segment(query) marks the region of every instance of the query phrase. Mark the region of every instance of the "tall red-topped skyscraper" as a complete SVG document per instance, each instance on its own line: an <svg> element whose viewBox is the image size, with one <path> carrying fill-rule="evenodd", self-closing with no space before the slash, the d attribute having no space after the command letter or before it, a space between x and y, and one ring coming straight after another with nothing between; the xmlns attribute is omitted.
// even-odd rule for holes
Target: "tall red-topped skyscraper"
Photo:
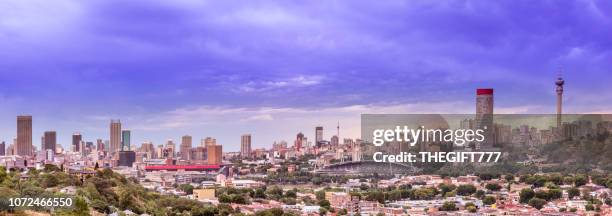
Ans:
<svg viewBox="0 0 612 216"><path fill-rule="evenodd" d="M17 149L16 154L22 156L31 156L33 152L32 139L32 116L27 116L17 116L17 143L16 147Z"/></svg>
<svg viewBox="0 0 612 216"><path fill-rule="evenodd" d="M491 88L484 88L480 89L476 89L476 114L493 114L493 109L494 103L493 94L494 90Z"/></svg>
<svg viewBox="0 0 612 216"><path fill-rule="evenodd" d="M111 120L110 127L110 148L109 150L110 154L114 154L120 150L121 140L121 124L120 120Z"/></svg>
<svg viewBox="0 0 612 216"><path fill-rule="evenodd" d="M475 125L477 129L483 129L484 131L485 140L478 145L476 145L477 148L488 147L492 147L494 142L494 138L493 133L494 130L493 125L494 101L494 90L491 88L481 88L476 90L476 110Z"/></svg>

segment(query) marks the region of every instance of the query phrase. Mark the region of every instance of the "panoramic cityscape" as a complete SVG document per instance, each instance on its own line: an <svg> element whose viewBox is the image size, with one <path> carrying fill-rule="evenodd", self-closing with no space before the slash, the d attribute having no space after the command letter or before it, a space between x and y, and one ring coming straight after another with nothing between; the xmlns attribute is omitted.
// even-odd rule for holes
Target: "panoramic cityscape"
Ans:
<svg viewBox="0 0 612 216"><path fill-rule="evenodd" d="M545 1L472 0L302 1L213 1L189 0L155 1L9 0L0 2L0 215L69 216L131 216L377 216L424 215L495 216L612 216L612 36L612 2L589 0Z"/></svg>
<svg viewBox="0 0 612 216"><path fill-rule="evenodd" d="M340 124L330 132L321 126L313 128L315 137L310 139L301 132L297 133L295 140L275 142L264 148L252 148L252 134L240 134L240 152L223 151L223 145L211 137L202 138L198 144L192 135L183 135L178 143L170 139L160 145L147 141L137 145L131 142L131 130L123 128L120 120L110 120L108 137L89 140L79 133L73 133L69 150L58 144L56 131L45 131L38 147L33 144L34 117L26 115L17 116L17 135L11 144L0 143L0 162L3 166L2 176L7 194L46 198L61 196L73 197L83 205L64 209L44 208L25 209L4 203L3 210L60 214L170 215L175 214L206 215L488 215L612 215L612 181L610 164L612 121L600 122L563 120L562 108L564 80L560 77L555 81L557 97L555 123L544 130L523 124L516 128L493 121L494 89L476 89L475 119L462 119L460 128L495 128L485 141L481 140L465 145L448 142L433 141L419 144L415 150L421 152L467 152L496 149L505 155L501 162L486 162L463 165L448 163L436 168L409 163L374 162L368 150L375 146L359 138L340 137ZM571 161L560 161L546 154L551 145L556 148L565 148L564 143L570 143L576 154L582 143L591 141L603 144L602 160L590 164L582 159ZM390 152L398 152L405 143L391 142L382 147ZM513 158L508 155L522 155L512 148L528 149L527 158ZM159 198L169 203L156 203ZM41 194L32 193L44 189ZM589 151L596 150L591 145ZM161 209L157 205L168 206Z"/></svg>

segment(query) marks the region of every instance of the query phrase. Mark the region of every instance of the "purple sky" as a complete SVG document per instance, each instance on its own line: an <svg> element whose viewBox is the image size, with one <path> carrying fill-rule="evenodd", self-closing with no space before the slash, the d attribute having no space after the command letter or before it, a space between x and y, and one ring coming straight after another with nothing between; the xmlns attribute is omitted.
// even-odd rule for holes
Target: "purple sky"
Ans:
<svg viewBox="0 0 612 216"><path fill-rule="evenodd" d="M16 114L34 115L34 145L39 146L39 138L45 130L58 130L58 142L68 144L72 133L79 130L87 140L108 139L108 125L111 118L121 118L125 127L133 130L133 143L150 140L157 144L189 134L196 140L208 136L214 137L229 150L237 150L241 133L252 133L255 147L270 146L274 140L292 140L297 132L302 131L310 138L314 138L314 127L318 124L330 129L340 120L342 136L358 137L359 113L471 113L474 109L474 89L478 87L495 87L496 110L500 113L554 113L554 80L560 67L566 82L566 111L571 112L612 112L612 3L605 1L380 1L374 4L363 1L231 1L77 1L5 1L0 6L0 140L11 142L16 133ZM325 139L333 132L326 129Z"/></svg>

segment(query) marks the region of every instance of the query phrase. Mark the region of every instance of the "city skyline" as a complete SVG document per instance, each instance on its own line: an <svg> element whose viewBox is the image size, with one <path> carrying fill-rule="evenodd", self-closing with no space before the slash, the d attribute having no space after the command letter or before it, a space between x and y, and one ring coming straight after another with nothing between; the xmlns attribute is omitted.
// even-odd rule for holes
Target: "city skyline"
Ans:
<svg viewBox="0 0 612 216"><path fill-rule="evenodd" d="M273 142L283 140L292 143L297 133L302 132L311 141L315 140L314 127L325 127L324 139L329 140L338 121L342 124L342 137L358 137L359 113L473 113L473 89L492 87L496 92L495 113L555 113L555 89L552 83L560 71L566 81L563 113L611 113L612 97L607 88L611 66L611 3L587 1L570 1L554 5L546 2L389 2L374 6L359 2L337 2L320 5L281 3L242 4L179 2L156 3L152 2L124 3L116 10L118 2L39 1L35 3L10 2L0 7L0 36L1 55L0 90L0 139L10 144L15 136L15 116L25 114L33 115L33 145L39 147L38 138L46 131L56 131L58 143L69 149L73 132L81 132L84 141L109 140L108 125L109 119L122 119L122 128L130 129L132 146L138 146L147 139L162 145L166 139L180 140L182 135L189 134L196 140L212 136L229 151L239 151L241 134L253 134L252 148L267 147ZM143 19L157 16L164 19Z"/></svg>
<svg viewBox="0 0 612 216"><path fill-rule="evenodd" d="M131 130L121 130L121 119L111 119L109 137L107 142L111 142L110 146L111 152L119 151L133 151L141 147L141 145L131 146ZM475 114L476 122L481 122L478 118L484 116L492 122L492 114L517 114L515 113L495 113L494 110L493 96L494 88L477 88L475 92L475 104L476 110ZM337 122L335 135L331 135L328 139L324 139L322 126L315 126L313 135L314 139L307 143L303 142L308 138L302 131L298 132L293 145L299 150L303 145L318 146L319 142L324 140L328 141L333 145L339 145L341 139L363 139L359 136L355 137L339 137L340 129L340 122ZM231 152L237 152L241 155L250 155L252 150L251 143L251 134L240 134L240 144L237 150L234 145L229 145ZM179 149L176 149L174 139L166 139L166 147L171 144L174 153L184 153L186 146L192 146L192 137L189 135L183 135L180 139L181 141ZM18 126L23 123L23 119L27 119L29 124L25 130L29 130L31 136L33 128L32 123L32 116L28 115L19 115L17 118L17 134L19 135L25 126ZM67 149L62 144L63 149L80 152L79 146L86 142L78 131L72 135L72 149ZM216 138L209 136L202 137L200 147L205 147L217 145L221 146L224 144L217 144ZM556 108L557 122L556 127L560 127L561 123L561 103L562 97L557 89L557 99ZM41 138L41 149L48 145L46 138L50 132L52 132L53 143L57 143L56 138L56 131L46 131ZM148 143L157 146L164 146L164 144L153 143L150 139L144 139L140 144ZM282 140L273 140L274 145L279 141L291 143L291 140ZM562 77L558 77L554 84L559 87L559 80L563 80ZM272 144L255 147L265 149L269 148ZM113 147L112 140L117 139L117 147ZM16 144L16 149L24 149L23 144L19 144L23 147ZM459 112L448 112L443 114L456 114ZM34 144L30 144L30 148L36 148ZM105 139L96 138L97 142ZM19 143L19 139L15 138L15 142ZM32 137L28 137L30 143ZM413 113L402 113L405 114L415 114ZM395 114L403 114L401 113L392 113ZM493 124L491 122L486 124ZM88 142L93 143L93 141Z"/></svg>

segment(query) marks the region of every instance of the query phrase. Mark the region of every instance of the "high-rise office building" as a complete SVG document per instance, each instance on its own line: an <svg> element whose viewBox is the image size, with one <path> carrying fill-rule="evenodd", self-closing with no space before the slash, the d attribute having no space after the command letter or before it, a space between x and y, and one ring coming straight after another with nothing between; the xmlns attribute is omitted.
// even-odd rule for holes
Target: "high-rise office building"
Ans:
<svg viewBox="0 0 612 216"><path fill-rule="evenodd" d="M335 136L332 136L330 140L330 145L334 147L340 146L339 145L339 137L337 135L333 135Z"/></svg>
<svg viewBox="0 0 612 216"><path fill-rule="evenodd" d="M110 127L110 145L109 152L111 155L119 151L120 146L121 142L121 124L120 120L111 120Z"/></svg>
<svg viewBox="0 0 612 216"><path fill-rule="evenodd" d="M190 157L192 162L199 163L203 163L207 158L207 148L200 146L197 147L192 149L191 150Z"/></svg>
<svg viewBox="0 0 612 216"><path fill-rule="evenodd" d="M206 147L207 151L207 158L208 164L222 164L222 146L220 145L212 145Z"/></svg>
<svg viewBox="0 0 612 216"><path fill-rule="evenodd" d="M319 147L321 142L323 141L323 127L321 126L317 126L315 129L315 146Z"/></svg>
<svg viewBox="0 0 612 216"><path fill-rule="evenodd" d="M476 92L476 114L493 114L494 103L493 94L493 89L487 88L489 89L477 89Z"/></svg>
<svg viewBox="0 0 612 216"><path fill-rule="evenodd" d="M136 155L134 151L120 151L119 150L118 155L119 153L118 166L123 166L132 167L132 166L136 159Z"/></svg>
<svg viewBox="0 0 612 216"><path fill-rule="evenodd" d="M211 137L207 137L201 141L201 146L203 147L207 147L212 145L216 145L216 139L215 139Z"/></svg>
<svg viewBox="0 0 612 216"><path fill-rule="evenodd" d="M131 131L129 130L123 130L122 133L122 139L121 143L122 143L121 147L121 151L130 151L131 149Z"/></svg>
<svg viewBox="0 0 612 216"><path fill-rule="evenodd" d="M186 160L190 160L191 159L190 154L192 146L192 137L188 135L184 135L181 139L180 150L180 154L182 159Z"/></svg>
<svg viewBox="0 0 612 216"><path fill-rule="evenodd" d="M243 134L241 137L241 157L246 158L250 157L252 149L251 148L251 134Z"/></svg>
<svg viewBox="0 0 612 216"><path fill-rule="evenodd" d="M294 148L295 146L296 151L301 151L303 141L304 137L303 132L302 134L301 132L297 134L296 139L294 143Z"/></svg>
<svg viewBox="0 0 612 216"><path fill-rule="evenodd" d="M30 156L33 154L32 137L32 116L17 116L17 137L16 154L22 156Z"/></svg>
<svg viewBox="0 0 612 216"><path fill-rule="evenodd" d="M82 135L79 133L74 133L72 136L72 151L77 152L83 151L82 150L80 144L82 140Z"/></svg>
<svg viewBox="0 0 612 216"><path fill-rule="evenodd" d="M97 139L96 142L96 149L101 152L105 151L105 148L104 143L102 139Z"/></svg>
<svg viewBox="0 0 612 216"><path fill-rule="evenodd" d="M4 141L3 141L1 142L0 143L0 156L5 156L6 154L6 145Z"/></svg>
<svg viewBox="0 0 612 216"><path fill-rule="evenodd" d="M475 123L476 129L483 129L485 138L482 142L475 146L487 147L491 147L494 143L494 137L493 135L494 131L493 124L494 102L494 93L493 89L489 88L482 89L476 89L476 112Z"/></svg>
<svg viewBox="0 0 612 216"><path fill-rule="evenodd" d="M56 131L46 131L44 132L43 141L43 150L51 149L51 150L55 151L55 150L57 143L56 135Z"/></svg>
<svg viewBox="0 0 612 216"><path fill-rule="evenodd" d="M173 140L169 139L166 144L166 149L168 153L167 157L170 158L175 158L176 146Z"/></svg>
<svg viewBox="0 0 612 216"><path fill-rule="evenodd" d="M145 157L149 159L153 159L157 158L156 150L154 144L148 141L143 143L142 144L140 148L140 152L142 152L146 154Z"/></svg>
<svg viewBox="0 0 612 216"><path fill-rule="evenodd" d="M79 144L79 148L81 155L81 156L85 156L88 152L87 153L86 142L84 141L80 141Z"/></svg>

